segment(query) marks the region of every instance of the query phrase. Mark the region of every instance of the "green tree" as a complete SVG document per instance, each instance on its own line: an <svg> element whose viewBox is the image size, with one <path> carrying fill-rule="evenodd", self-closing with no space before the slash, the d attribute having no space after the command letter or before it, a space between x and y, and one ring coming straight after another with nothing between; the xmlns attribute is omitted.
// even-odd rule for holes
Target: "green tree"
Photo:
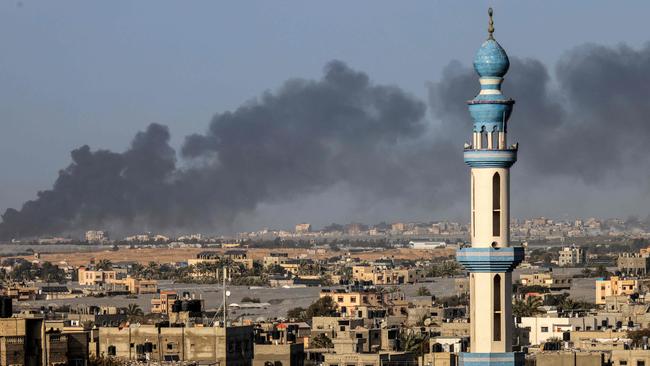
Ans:
<svg viewBox="0 0 650 366"><path fill-rule="evenodd" d="M311 339L310 344L310 348L333 348L334 346L332 341L326 334L322 333L321 333Z"/></svg>
<svg viewBox="0 0 650 366"><path fill-rule="evenodd" d="M646 339L650 338L650 328L646 328L644 329L636 330L627 332L627 337L631 339L633 345L639 347L643 346L643 337L649 337Z"/></svg>
<svg viewBox="0 0 650 366"><path fill-rule="evenodd" d="M136 278L141 278L143 275L144 271L144 267L142 264L138 263L135 263L131 266L130 271L132 276Z"/></svg>
<svg viewBox="0 0 650 366"><path fill-rule="evenodd" d="M424 353L424 351L428 344L429 338L428 334L421 333L417 333L408 329L407 331L400 334L399 343L399 348L401 351L413 353L420 355Z"/></svg>
<svg viewBox="0 0 650 366"><path fill-rule="evenodd" d="M118 358L99 356L91 356L89 359L88 366L124 366L128 365L128 362L124 360L116 359Z"/></svg>
<svg viewBox="0 0 650 366"><path fill-rule="evenodd" d="M23 282L24 281L32 281L36 279L37 272L37 268L30 262L22 262L13 268L11 272L10 277L13 281Z"/></svg>
<svg viewBox="0 0 650 366"><path fill-rule="evenodd" d="M534 296L530 296L523 300L516 300L513 305L513 314L517 317L528 317L536 315L541 313L539 307L543 305L541 298Z"/></svg>
<svg viewBox="0 0 650 366"><path fill-rule="evenodd" d="M612 273L608 271L604 265L599 265L592 274L596 277L606 278L610 276L611 276Z"/></svg>
<svg viewBox="0 0 650 366"><path fill-rule="evenodd" d="M95 264L95 268L98 270L105 270L103 271L111 270L112 268L112 263L110 260L106 259L101 259Z"/></svg>
<svg viewBox="0 0 650 366"><path fill-rule="evenodd" d="M329 316L335 313L337 306L332 297L328 296L324 296L313 303L309 306L306 312L306 318L310 319L316 316Z"/></svg>
<svg viewBox="0 0 650 366"><path fill-rule="evenodd" d="M128 318L129 322L133 322L133 321L142 319L144 315L144 313L141 308L137 304L133 303L129 303L126 309L126 314Z"/></svg>
<svg viewBox="0 0 650 366"><path fill-rule="evenodd" d="M41 266L38 271L39 273L39 277L42 281L50 283L51 282L62 283L66 281L65 275L65 271L57 266L49 262L44 262Z"/></svg>
<svg viewBox="0 0 650 366"><path fill-rule="evenodd" d="M424 286L420 286L422 287L419 287L416 294L418 295L416 296L431 296L431 292Z"/></svg>
<svg viewBox="0 0 650 366"><path fill-rule="evenodd" d="M296 321L303 321L310 320L306 318L306 309L301 307L294 307L296 308L289 309L287 313L287 318L292 319Z"/></svg>

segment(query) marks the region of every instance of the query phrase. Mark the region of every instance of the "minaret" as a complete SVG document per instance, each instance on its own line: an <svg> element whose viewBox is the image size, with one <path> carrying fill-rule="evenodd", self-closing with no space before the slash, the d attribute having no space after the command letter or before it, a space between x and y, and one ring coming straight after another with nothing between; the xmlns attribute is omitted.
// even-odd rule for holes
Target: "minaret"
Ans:
<svg viewBox="0 0 650 366"><path fill-rule="evenodd" d="M488 12L489 18L488 38L479 48L474 61L474 68L479 76L480 92L474 99L468 102L470 114L473 120L472 144L465 143L464 162L471 167L471 247L458 250L457 259L470 272L470 318L471 334L470 353L461 353L460 366L481 366L489 364L508 365L523 365L523 354L512 352L513 319L512 314L512 271L523 258L523 248L509 246L509 169L516 162L518 144L507 146L507 123L515 102L501 93L501 84L509 66L508 56L493 36L494 29L491 7Z"/></svg>

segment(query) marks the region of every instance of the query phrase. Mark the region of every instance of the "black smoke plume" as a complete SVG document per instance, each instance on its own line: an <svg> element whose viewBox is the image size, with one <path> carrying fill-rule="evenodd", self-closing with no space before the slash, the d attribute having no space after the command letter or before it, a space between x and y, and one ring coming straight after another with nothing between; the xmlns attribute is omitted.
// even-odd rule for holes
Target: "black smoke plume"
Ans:
<svg viewBox="0 0 650 366"><path fill-rule="evenodd" d="M439 81L429 85L429 107L433 122L427 121L425 104L396 87L373 84L366 75L335 60L327 65L320 81L294 79L231 112L215 115L206 133L188 136L180 151L180 164L170 144L167 128L154 124L138 134L127 152L91 151L86 145L72 152L72 164L61 172L52 190L40 192L35 200L26 202L20 210L8 209L2 217L0 237L6 238L62 232L99 225L111 225L126 230L185 230L194 228L215 231L228 227L239 215L252 212L261 204L286 202L322 192L341 183L358 197L379 202L399 202L417 209L445 212L445 208L467 200L467 170L462 163L462 142L470 139L471 123L465 104L479 89L474 70L455 61L449 64ZM520 141L519 163L515 167L516 187L525 187L527 196L535 197L536 190L564 178L588 189L606 190L609 184L622 182L641 191L647 190L649 165L650 45L637 50L625 46L611 47L588 45L572 49L558 63L553 76L540 61L513 57L504 86L505 94L517 100L509 128L510 142ZM555 197L537 197L539 202L556 200L561 205L568 187L557 186Z"/></svg>
<svg viewBox="0 0 650 366"><path fill-rule="evenodd" d="M425 104L396 87L373 85L365 73L354 71L337 60L326 65L323 79L316 81L295 79L288 81L277 91L264 93L260 98L249 102L234 111L215 115L206 134L188 136L182 148L183 163L177 166L175 152L169 145L169 134L166 127L154 124L136 135L129 150L121 154L101 150L92 152L87 145L72 151L72 164L60 172L53 189L37 193L39 198L24 204L21 210L7 209L0 227L0 236L6 238L54 233L100 225L116 226L123 230L208 228L214 230L227 226L240 213L253 211L259 203L281 201L316 192L340 182L362 188L366 194L390 194L403 189L398 175L401 168L390 169L400 164L403 147L425 131Z"/></svg>

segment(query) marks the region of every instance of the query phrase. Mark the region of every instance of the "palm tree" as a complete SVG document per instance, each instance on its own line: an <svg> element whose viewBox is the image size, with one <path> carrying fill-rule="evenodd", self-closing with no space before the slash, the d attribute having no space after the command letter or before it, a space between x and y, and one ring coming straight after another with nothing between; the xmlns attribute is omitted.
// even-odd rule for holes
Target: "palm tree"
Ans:
<svg viewBox="0 0 650 366"><path fill-rule="evenodd" d="M95 268L98 270L111 270L112 268L112 263L110 260L106 259L101 259L96 263Z"/></svg>
<svg viewBox="0 0 650 366"><path fill-rule="evenodd" d="M158 262L150 261L147 265L144 270L146 278L149 279L153 279L158 277L159 271L159 266Z"/></svg>
<svg viewBox="0 0 650 366"><path fill-rule="evenodd" d="M558 306L558 310L559 310L565 313L570 313L570 316L573 317L574 312L581 309L581 304L577 302L574 301L568 297L566 297Z"/></svg>
<svg viewBox="0 0 650 366"><path fill-rule="evenodd" d="M523 300L516 300L513 306L513 314L517 317L528 317L536 315L541 313L538 307L542 306L542 298L535 296L530 296Z"/></svg>
<svg viewBox="0 0 650 366"><path fill-rule="evenodd" d="M141 277L144 271L144 267L142 264L138 263L134 263L131 267L131 272L134 277L139 278Z"/></svg>
<svg viewBox="0 0 650 366"><path fill-rule="evenodd" d="M405 352L416 353L418 356L422 354L427 346L429 339L429 335L425 333L417 333L412 331L403 332L400 336L399 345L400 349Z"/></svg>
<svg viewBox="0 0 650 366"><path fill-rule="evenodd" d="M126 314L130 322L134 320L138 319L144 316L144 313L142 309L138 305L134 303L130 303L126 309Z"/></svg>

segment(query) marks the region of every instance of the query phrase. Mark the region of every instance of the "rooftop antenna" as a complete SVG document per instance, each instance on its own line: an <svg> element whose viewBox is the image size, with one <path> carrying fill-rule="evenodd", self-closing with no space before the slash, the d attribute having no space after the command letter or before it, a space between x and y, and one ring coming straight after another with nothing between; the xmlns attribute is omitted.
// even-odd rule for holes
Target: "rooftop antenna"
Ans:
<svg viewBox="0 0 650 366"><path fill-rule="evenodd" d="M493 9L490 7L488 10L489 19L488 34L488 39L494 39L493 36L494 30L493 13Z"/></svg>

